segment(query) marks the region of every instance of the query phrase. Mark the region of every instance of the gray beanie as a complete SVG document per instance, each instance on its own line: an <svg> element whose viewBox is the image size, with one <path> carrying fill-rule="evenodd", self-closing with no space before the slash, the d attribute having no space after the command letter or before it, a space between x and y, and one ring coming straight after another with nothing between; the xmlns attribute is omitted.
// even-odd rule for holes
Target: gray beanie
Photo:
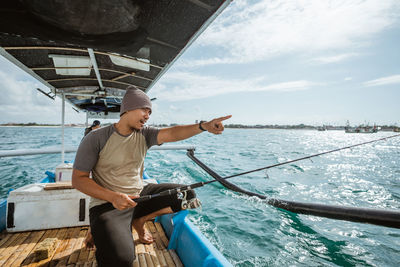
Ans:
<svg viewBox="0 0 400 267"><path fill-rule="evenodd" d="M147 108L152 109L152 104L150 99L142 90L138 89L134 86L130 86L126 88L126 92L122 100L120 110L120 116L127 111L142 108Z"/></svg>

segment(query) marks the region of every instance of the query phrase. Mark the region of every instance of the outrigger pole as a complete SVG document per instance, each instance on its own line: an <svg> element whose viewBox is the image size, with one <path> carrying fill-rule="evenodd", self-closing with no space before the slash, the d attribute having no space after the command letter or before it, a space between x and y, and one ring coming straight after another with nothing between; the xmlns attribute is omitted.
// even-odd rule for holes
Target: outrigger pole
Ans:
<svg viewBox="0 0 400 267"><path fill-rule="evenodd" d="M132 200L139 203L157 197L176 194L203 186L217 181L227 188L250 196L255 196L263 200L269 205L292 212L296 213L316 216L349 221L372 224L400 229L400 212L396 211L372 209L352 207L346 207L334 205L329 205L314 203L309 203L290 201L272 198L256 193L245 190L227 181L228 179L253 172L262 170L318 156L366 144L400 136L399 134L358 144L320 153L305 157L276 164L250 171L230 176L223 178L207 166L194 156L194 149L188 150L187 155L204 170L215 179L205 182L201 182L161 192L157 194L144 196Z"/></svg>
<svg viewBox="0 0 400 267"><path fill-rule="evenodd" d="M316 216L349 221L365 223L395 228L400 228L400 212L395 211L350 207L346 207L334 205L329 205L314 203L309 203L290 201L280 199L268 198L266 196L245 190L225 180L235 176L223 178L216 173L195 157L193 151L188 151L188 156L215 179L204 184L206 184L217 181L227 188L250 196L255 196L263 200L268 204L275 207L296 213Z"/></svg>

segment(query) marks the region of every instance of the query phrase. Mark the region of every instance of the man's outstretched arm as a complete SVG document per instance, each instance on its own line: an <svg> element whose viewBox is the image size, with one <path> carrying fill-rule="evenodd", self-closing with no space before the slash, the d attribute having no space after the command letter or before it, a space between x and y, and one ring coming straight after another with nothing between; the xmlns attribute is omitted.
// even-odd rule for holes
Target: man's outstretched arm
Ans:
<svg viewBox="0 0 400 267"><path fill-rule="evenodd" d="M199 124L190 124L192 125L173 126L175 127L165 128L161 129L158 135L157 140L159 144L178 141L186 139L203 132L199 127ZM221 134L224 130L223 121L231 118L231 114L223 117L217 118L207 122L204 122L201 124L202 128L211 133L216 134Z"/></svg>

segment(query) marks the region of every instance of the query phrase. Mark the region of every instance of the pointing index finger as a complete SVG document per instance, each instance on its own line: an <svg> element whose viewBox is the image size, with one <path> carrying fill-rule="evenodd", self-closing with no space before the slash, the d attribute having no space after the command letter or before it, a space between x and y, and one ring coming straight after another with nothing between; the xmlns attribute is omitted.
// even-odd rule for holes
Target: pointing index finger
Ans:
<svg viewBox="0 0 400 267"><path fill-rule="evenodd" d="M228 119L232 117L232 115L228 115L228 116L221 117L214 119L219 122L220 122Z"/></svg>

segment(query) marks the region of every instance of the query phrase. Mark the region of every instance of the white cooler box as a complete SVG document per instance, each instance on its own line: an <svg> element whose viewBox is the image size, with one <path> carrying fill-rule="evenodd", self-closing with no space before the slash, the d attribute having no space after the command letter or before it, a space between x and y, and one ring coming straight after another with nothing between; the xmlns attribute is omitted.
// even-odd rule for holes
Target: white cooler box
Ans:
<svg viewBox="0 0 400 267"><path fill-rule="evenodd" d="M72 179L73 164L71 163L61 163L56 167L55 176L55 180L56 182L65 181L71 181Z"/></svg>
<svg viewBox="0 0 400 267"><path fill-rule="evenodd" d="M69 227L89 225L89 205L90 197L74 189L44 190L46 183L32 184L24 186L16 190L10 192L7 201L7 231L12 232Z"/></svg>

